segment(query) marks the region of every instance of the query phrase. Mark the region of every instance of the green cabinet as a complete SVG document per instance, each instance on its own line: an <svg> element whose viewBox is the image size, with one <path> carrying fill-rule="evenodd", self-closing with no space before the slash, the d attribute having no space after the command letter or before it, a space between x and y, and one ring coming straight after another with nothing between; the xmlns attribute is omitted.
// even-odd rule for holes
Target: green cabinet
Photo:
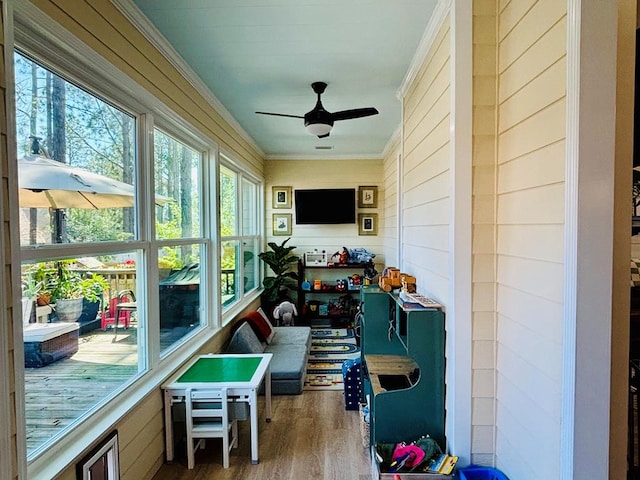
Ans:
<svg viewBox="0 0 640 480"><path fill-rule="evenodd" d="M444 313L439 309L405 305L395 294L386 293L376 286L363 286L361 296L362 303L361 346L363 361L363 396L368 398L371 422L370 429L372 446L379 442L392 442L409 441L427 434L434 438L445 450L445 342Z"/></svg>

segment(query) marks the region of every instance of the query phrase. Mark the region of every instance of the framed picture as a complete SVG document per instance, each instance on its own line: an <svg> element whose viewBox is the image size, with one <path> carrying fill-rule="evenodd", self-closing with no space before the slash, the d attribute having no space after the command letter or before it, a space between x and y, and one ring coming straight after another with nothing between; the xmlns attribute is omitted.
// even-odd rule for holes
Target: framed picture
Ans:
<svg viewBox="0 0 640 480"><path fill-rule="evenodd" d="M359 235L377 235L378 221L378 214L358 214Z"/></svg>
<svg viewBox="0 0 640 480"><path fill-rule="evenodd" d="M358 189L358 208L377 208L377 186L360 186Z"/></svg>
<svg viewBox="0 0 640 480"><path fill-rule="evenodd" d="M292 234L292 214L273 214L273 236L284 236Z"/></svg>
<svg viewBox="0 0 640 480"><path fill-rule="evenodd" d="M277 186L273 186L272 189L272 205L273 209L288 209L292 208L292 187Z"/></svg>
<svg viewBox="0 0 640 480"><path fill-rule="evenodd" d="M119 465L119 458L118 435L117 430L114 430L96 447L76 465L76 476L77 480L89 480L94 479L117 480L120 478Z"/></svg>

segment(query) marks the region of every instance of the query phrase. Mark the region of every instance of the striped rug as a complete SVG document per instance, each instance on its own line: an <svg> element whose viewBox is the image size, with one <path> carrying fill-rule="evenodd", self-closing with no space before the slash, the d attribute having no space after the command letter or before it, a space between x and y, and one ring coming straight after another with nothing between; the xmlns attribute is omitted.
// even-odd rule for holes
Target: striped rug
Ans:
<svg viewBox="0 0 640 480"><path fill-rule="evenodd" d="M307 372L305 384L305 390L343 390L342 364L345 360L357 358L361 355L353 330L347 329L317 328L312 330L312 344L307 366Z"/></svg>

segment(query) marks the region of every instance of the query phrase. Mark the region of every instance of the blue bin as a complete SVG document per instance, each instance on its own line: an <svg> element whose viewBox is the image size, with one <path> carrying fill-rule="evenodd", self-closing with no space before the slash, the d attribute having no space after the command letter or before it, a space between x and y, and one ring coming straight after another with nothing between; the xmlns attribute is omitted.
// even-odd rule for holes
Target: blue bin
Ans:
<svg viewBox="0 0 640 480"><path fill-rule="evenodd" d="M458 470L460 480L509 480L505 474L498 470L494 468L477 466L471 465L471 466Z"/></svg>

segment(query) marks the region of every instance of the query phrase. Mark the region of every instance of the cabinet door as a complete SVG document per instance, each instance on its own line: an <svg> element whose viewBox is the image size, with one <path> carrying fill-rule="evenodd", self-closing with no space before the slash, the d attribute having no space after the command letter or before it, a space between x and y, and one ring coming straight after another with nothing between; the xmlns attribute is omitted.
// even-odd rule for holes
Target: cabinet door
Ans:
<svg viewBox="0 0 640 480"><path fill-rule="evenodd" d="M361 350L363 355L368 354L391 354L406 355L406 351L394 333L390 329L390 317L393 307L393 303L387 293L381 290L376 286L365 286L362 290L361 298L363 303L362 307L363 311L361 330Z"/></svg>

